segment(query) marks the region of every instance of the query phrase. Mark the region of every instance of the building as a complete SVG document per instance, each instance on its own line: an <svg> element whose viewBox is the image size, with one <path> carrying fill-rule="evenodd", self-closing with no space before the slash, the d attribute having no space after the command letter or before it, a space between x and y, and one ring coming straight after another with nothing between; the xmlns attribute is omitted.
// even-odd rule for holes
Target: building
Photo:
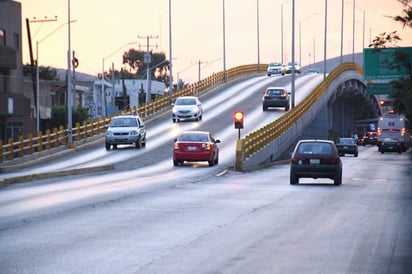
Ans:
<svg viewBox="0 0 412 274"><path fill-rule="evenodd" d="M99 117L106 117L114 112L118 112L120 110L137 107L145 102L146 98L147 80L135 79L117 79L113 82L105 79L105 80L98 79L94 81L93 92L86 95L85 102L85 106L89 108L89 116L94 118ZM164 95L166 88L165 82L153 80L150 83L150 90L151 100L154 100L158 96ZM113 93L113 85L114 87L115 93ZM124 103L123 98L127 98ZM123 94L124 90L126 94Z"/></svg>
<svg viewBox="0 0 412 274"><path fill-rule="evenodd" d="M25 96L22 89L22 83L23 67L22 63L21 4L14 1L7 1L1 0L0 3L0 140L6 142L10 138L16 139L21 135L26 136L29 132L35 133L34 109L30 105L30 99Z"/></svg>

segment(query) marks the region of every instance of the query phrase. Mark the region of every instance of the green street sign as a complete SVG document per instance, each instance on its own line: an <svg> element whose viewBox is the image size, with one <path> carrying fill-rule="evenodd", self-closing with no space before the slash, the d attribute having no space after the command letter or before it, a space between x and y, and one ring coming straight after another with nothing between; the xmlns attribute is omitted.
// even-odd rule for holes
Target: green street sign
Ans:
<svg viewBox="0 0 412 274"><path fill-rule="evenodd" d="M371 49L373 48L364 49L364 80L394 80L402 78L408 77L408 73L405 66L401 62L397 62L395 56L401 56L410 62L412 62L412 47L401 47L397 48L391 48Z"/></svg>
<svg viewBox="0 0 412 274"><path fill-rule="evenodd" d="M367 83L367 93L371 95L387 95L391 93L392 93L393 89L392 84L388 83Z"/></svg>

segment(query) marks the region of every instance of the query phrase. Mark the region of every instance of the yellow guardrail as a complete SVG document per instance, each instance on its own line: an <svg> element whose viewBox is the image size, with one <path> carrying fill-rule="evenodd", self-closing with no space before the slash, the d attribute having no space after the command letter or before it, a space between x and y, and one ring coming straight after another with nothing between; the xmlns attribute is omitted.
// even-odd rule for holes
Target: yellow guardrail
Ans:
<svg viewBox="0 0 412 274"><path fill-rule="evenodd" d="M6 160L12 160L16 158L57 147L63 145L67 145L68 129L61 126L57 129L49 130L45 132L38 132L37 137L29 133L26 140L20 135L17 140L9 139L6 145L0 139L0 163ZM250 65L245 65L232 68L226 71L226 80L223 72L216 73L195 83L188 85L181 89L174 92L172 96L172 102L179 96L195 95L209 88L241 75L258 72L258 70L267 71L267 63L259 66L255 63ZM87 138L98 135L105 132L105 126L110 123L112 117L104 117L89 120L82 123L77 123L72 130L72 135L73 141L87 140ZM154 100L119 113L119 115L137 113L143 118L170 107L171 103L169 93L159 97Z"/></svg>
<svg viewBox="0 0 412 274"><path fill-rule="evenodd" d="M273 122L249 134L242 139L238 139L236 147L236 153L235 170L243 170L243 166L242 162L244 161L252 155L262 149L288 130L291 127L300 119L305 115L305 114L324 93L332 82L344 71L355 70L363 75L363 71L361 67L355 63L343 63L331 72L322 83L319 84L304 100L291 110Z"/></svg>

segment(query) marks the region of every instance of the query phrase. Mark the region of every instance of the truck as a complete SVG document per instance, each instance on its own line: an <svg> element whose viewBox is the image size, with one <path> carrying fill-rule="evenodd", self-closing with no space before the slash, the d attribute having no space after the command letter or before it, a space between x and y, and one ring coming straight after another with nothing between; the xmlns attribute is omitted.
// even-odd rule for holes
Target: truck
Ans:
<svg viewBox="0 0 412 274"><path fill-rule="evenodd" d="M381 146L384 139L387 138L396 139L400 143L401 149L403 152L408 150L410 146L410 135L406 123L405 117L401 115L392 112L388 112L388 113L384 115L378 119L377 133L378 136L377 141L377 145L380 152L381 150Z"/></svg>

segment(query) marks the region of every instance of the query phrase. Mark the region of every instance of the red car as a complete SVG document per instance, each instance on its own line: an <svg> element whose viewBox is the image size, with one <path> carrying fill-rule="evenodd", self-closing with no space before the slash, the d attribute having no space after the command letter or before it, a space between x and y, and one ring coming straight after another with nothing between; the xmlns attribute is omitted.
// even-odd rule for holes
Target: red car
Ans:
<svg viewBox="0 0 412 274"><path fill-rule="evenodd" d="M173 151L173 165L177 166L185 161L191 162L204 161L208 161L209 166L213 166L218 163L219 155L219 149L216 143L220 143L220 140L213 138L210 132L204 131L186 131L181 134L175 139Z"/></svg>
<svg viewBox="0 0 412 274"><path fill-rule="evenodd" d="M290 163L290 184L294 185L299 183L299 178L329 178L333 180L335 185L341 185L342 181L342 162L339 156L338 150L334 142L329 140L300 140L297 144L293 152Z"/></svg>

